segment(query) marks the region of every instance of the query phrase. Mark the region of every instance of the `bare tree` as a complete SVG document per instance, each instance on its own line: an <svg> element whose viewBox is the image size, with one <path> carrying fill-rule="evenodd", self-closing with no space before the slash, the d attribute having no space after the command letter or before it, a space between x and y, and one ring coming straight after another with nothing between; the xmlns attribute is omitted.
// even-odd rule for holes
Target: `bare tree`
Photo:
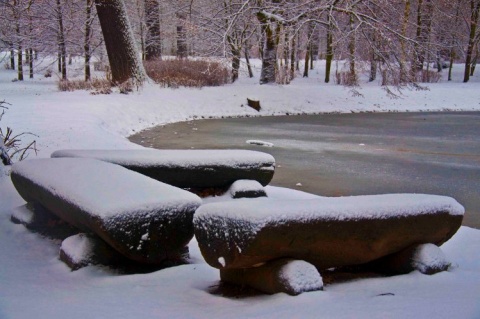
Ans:
<svg viewBox="0 0 480 319"><path fill-rule="evenodd" d="M259 1L260 9L257 13L257 17L261 25L262 32L265 37L265 41L263 45L263 50L262 65L260 79L260 84L274 83L276 82L277 68L277 52L280 36L281 27L285 20L282 18L280 10L282 8L277 5L280 4L280 0L272 0L271 3L267 4L262 1Z"/></svg>
<svg viewBox="0 0 480 319"><path fill-rule="evenodd" d="M145 17L146 29L145 52L145 59L148 60L159 59L161 56L161 49L160 26L160 8L158 0L144 0Z"/></svg>
<svg viewBox="0 0 480 319"><path fill-rule="evenodd" d="M465 66L464 78L463 82L468 82L470 78L472 69L472 62L474 55L474 49L479 40L477 33L477 26L479 21L480 7L480 0L470 0L470 12L471 14L469 24L469 35L467 49L466 53Z"/></svg>
<svg viewBox="0 0 480 319"><path fill-rule="evenodd" d="M91 77L90 61L91 59L91 49L92 27L92 21L93 23L92 14L93 0L86 0L85 11L86 16L85 19L85 26L84 49L84 60L85 66L84 64L85 81L90 81Z"/></svg>
<svg viewBox="0 0 480 319"><path fill-rule="evenodd" d="M95 3L106 47L112 74L112 82L116 84L122 83L130 79L134 80L136 84L140 84L144 82L146 78L145 72L138 53L123 0L95 0Z"/></svg>

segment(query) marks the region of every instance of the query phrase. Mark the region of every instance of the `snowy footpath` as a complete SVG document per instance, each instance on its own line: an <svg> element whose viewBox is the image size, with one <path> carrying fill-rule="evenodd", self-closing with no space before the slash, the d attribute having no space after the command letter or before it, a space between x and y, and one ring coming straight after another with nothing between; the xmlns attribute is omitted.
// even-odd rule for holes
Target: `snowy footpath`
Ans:
<svg viewBox="0 0 480 319"><path fill-rule="evenodd" d="M441 247L453 266L449 271L427 276L416 271L405 275L389 277L376 277L326 283L324 291L312 292L293 297L283 294L270 295L226 296L219 293L219 271L204 263L195 239L190 243L191 263L146 274L121 275L108 268L91 266L72 272L58 257L60 242L43 237L9 221L13 208L25 204L12 185L7 171L0 174L0 318L82 318L361 318L480 318L480 230L462 227L455 236ZM30 132L38 137L23 136L26 143L33 138L37 140L38 155L31 154L28 159L49 157L52 152L59 149L142 149L127 140L128 135L152 126L201 118L229 116L249 116L336 112L438 111L447 110L480 111L480 77L477 73L468 84L460 83L461 66L456 66L456 81L431 84L426 91L404 91L399 99L390 99L377 83L363 84L359 90L363 97L354 97L345 87L322 83L323 71L320 64L309 79L298 78L287 86L260 86L257 79L242 77L238 83L217 88L189 89L162 89L147 83L140 91L125 95L114 92L109 95L93 95L83 91L66 93L58 92L54 80L40 77L22 82L12 82L14 71L0 69L0 99L10 103L0 124L2 128L11 127L15 133ZM309 198L308 194L275 187L266 187L270 198ZM259 113L245 105L247 98L259 99L263 108Z"/></svg>

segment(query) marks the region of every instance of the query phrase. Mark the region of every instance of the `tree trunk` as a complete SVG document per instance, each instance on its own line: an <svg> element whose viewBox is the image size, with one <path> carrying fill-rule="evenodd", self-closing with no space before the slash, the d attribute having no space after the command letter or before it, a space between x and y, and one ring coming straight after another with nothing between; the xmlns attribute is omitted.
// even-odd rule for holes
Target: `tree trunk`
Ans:
<svg viewBox="0 0 480 319"><path fill-rule="evenodd" d="M160 26L160 5L158 0L145 0L145 16L147 32L146 31L145 52L145 59L148 61L161 58L161 49Z"/></svg>
<svg viewBox="0 0 480 319"><path fill-rule="evenodd" d="M370 65L370 71L369 82L372 82L376 80L377 70L377 58L375 52L372 52L371 56Z"/></svg>
<svg viewBox="0 0 480 319"><path fill-rule="evenodd" d="M475 71L476 66L479 53L478 50L478 48L471 64L470 76L473 76Z"/></svg>
<svg viewBox="0 0 480 319"><path fill-rule="evenodd" d="M141 61L145 61L146 59L146 47L145 38L144 23L139 23L140 50L141 54ZM142 17L142 20L145 20L145 2L146 0L142 2L142 1L137 0L136 3L136 12L138 17Z"/></svg>
<svg viewBox="0 0 480 319"><path fill-rule="evenodd" d="M61 73L62 73L62 56L60 51L58 51L57 54L57 62L58 72Z"/></svg>
<svg viewBox="0 0 480 319"><path fill-rule="evenodd" d="M254 77L250 61L248 50L248 46L246 46L244 52L246 62L248 71L249 77L252 78Z"/></svg>
<svg viewBox="0 0 480 319"><path fill-rule="evenodd" d="M265 40L263 52L262 64L260 80L260 84L275 83L276 79L277 65L277 44L276 37L272 28L272 23L268 21L267 17L260 11L257 15L259 20L264 26L265 36Z"/></svg>
<svg viewBox="0 0 480 319"><path fill-rule="evenodd" d="M306 50L305 60L304 71L303 77L308 77L308 69L311 63L312 53L313 52L312 47L314 28L314 23L310 22L308 25L307 37Z"/></svg>
<svg viewBox="0 0 480 319"><path fill-rule="evenodd" d="M424 59L423 54L421 49L420 51L420 44L422 41L422 23L423 19L422 14L422 8L423 0L418 0L417 15L416 42L415 40L414 47L414 59L413 63L412 68L414 72L417 72L423 69L423 65Z"/></svg>
<svg viewBox="0 0 480 319"><path fill-rule="evenodd" d="M188 55L187 40L185 26L184 27L186 18L185 14L181 13L180 12L177 16L178 23L177 24L177 57L180 58L186 58Z"/></svg>
<svg viewBox="0 0 480 319"><path fill-rule="evenodd" d="M23 81L23 67L22 42L20 26L20 18L17 9L18 4L16 0L13 3L14 9L15 26L15 30L17 38L17 62L18 68L17 73L17 77L19 81Z"/></svg>
<svg viewBox="0 0 480 319"><path fill-rule="evenodd" d="M356 46L356 36L354 28L354 21L353 16L351 13L349 18L350 36L350 41L348 46L349 52L350 68L350 72L349 77L352 82L348 84L356 84L357 80L356 69L355 60L356 60L355 56Z"/></svg>
<svg viewBox="0 0 480 319"><path fill-rule="evenodd" d="M33 67L34 69L33 62L34 57L33 54L33 48L31 47L32 43L31 37L33 36L33 21L32 16L30 12L30 7L32 3L32 1L30 1L28 8L29 26L30 40L29 42L30 48L28 49L27 50L29 58L28 60L29 64L29 78L32 79L34 78L34 72Z"/></svg>
<svg viewBox="0 0 480 319"><path fill-rule="evenodd" d="M319 34L320 36L318 25L314 22L311 23L313 24L312 31L311 40L311 44L310 49L311 47L310 58L310 69L313 70L314 68L314 61L317 61L319 53Z"/></svg>
<svg viewBox="0 0 480 319"><path fill-rule="evenodd" d="M313 43L310 47L310 70L313 70L314 68L314 63L315 57L314 59L314 54Z"/></svg>
<svg viewBox="0 0 480 319"><path fill-rule="evenodd" d="M17 58L18 72L18 79L19 81L23 81L24 80L23 73L23 58L22 47L20 43L18 46Z"/></svg>
<svg viewBox="0 0 480 319"><path fill-rule="evenodd" d="M310 52L310 48L308 46L305 53L305 61L304 68L303 77L308 77L309 69Z"/></svg>
<svg viewBox="0 0 480 319"><path fill-rule="evenodd" d="M232 82L234 82L238 79L239 75L241 53L240 49L236 48L232 48L231 53L232 51Z"/></svg>
<svg viewBox="0 0 480 319"><path fill-rule="evenodd" d="M91 16L91 12L93 1L94 0L86 0L86 19L85 28L84 51L84 60L85 66L84 64L85 81L90 81L91 79L91 71L90 67L91 53L90 44L92 31L91 28L91 22L92 18Z"/></svg>
<svg viewBox="0 0 480 319"><path fill-rule="evenodd" d="M57 0L56 3L57 7L58 31L58 40L59 52L61 56L61 62L60 69L61 67L62 80L66 80L67 78L66 61L66 50L65 35L64 31L63 20L62 7L61 0Z"/></svg>
<svg viewBox="0 0 480 319"><path fill-rule="evenodd" d="M430 83L430 51L431 47L430 46L430 41L432 25L433 6L431 0L426 0L426 5L427 15L425 23L426 23L426 33L424 37L426 44L426 50L425 57L427 64L427 71L426 75L427 83Z"/></svg>
<svg viewBox="0 0 480 319"><path fill-rule="evenodd" d="M266 41L265 36L265 26L261 26L260 29L261 30L260 33L258 46L259 50L260 59L263 61L264 55L264 46Z"/></svg>
<svg viewBox="0 0 480 319"><path fill-rule="evenodd" d="M284 30L284 48L283 52L285 64L285 69L288 74L289 67L289 63L288 61L290 57L290 46L291 44L289 38L289 32L286 30Z"/></svg>
<svg viewBox="0 0 480 319"><path fill-rule="evenodd" d="M406 65L407 58L405 39L407 36L407 29L410 16L410 12L411 4L410 0L405 0L405 4L402 24L402 28L400 41L401 51L400 66L399 64L400 70L400 81L401 83L406 82L407 78L407 73L405 63Z"/></svg>
<svg viewBox="0 0 480 319"><path fill-rule="evenodd" d="M452 75L453 65L455 58L455 51L453 47L452 48L450 54L450 58L449 62L450 62L449 66L448 77L448 81L451 81L452 79Z"/></svg>
<svg viewBox="0 0 480 319"><path fill-rule="evenodd" d="M12 70L15 70L15 60L14 56L15 54L13 49L11 49L10 52L10 66Z"/></svg>
<svg viewBox="0 0 480 319"><path fill-rule="evenodd" d="M480 1L470 0L471 9L470 32L465 63L464 82L468 82L470 77L471 71L471 65L472 61L475 42L476 33L478 21L480 8Z"/></svg>
<svg viewBox="0 0 480 319"><path fill-rule="evenodd" d="M295 76L295 62L297 58L297 43L295 35L292 38L292 45L290 53L291 54L290 59L290 78L292 81Z"/></svg>
<svg viewBox="0 0 480 319"><path fill-rule="evenodd" d="M370 69L369 82L372 82L376 80L377 72L377 68L378 64L377 63L379 59L376 52L376 48L379 46L378 39L376 34L376 30L372 29L374 30L370 30L369 35L372 44L370 48L371 52L370 53ZM400 63L400 68L402 71L402 66L404 59L404 57L402 57ZM370 5L370 0L369 3Z"/></svg>
<svg viewBox="0 0 480 319"><path fill-rule="evenodd" d="M34 78L34 74L33 57L33 50L31 47L29 50L29 78L32 79Z"/></svg>
<svg viewBox="0 0 480 319"><path fill-rule="evenodd" d="M325 83L329 83L330 80L331 66L333 58L333 32L332 19L330 15L328 15L328 22L326 40L326 68L325 79Z"/></svg>
<svg viewBox="0 0 480 319"><path fill-rule="evenodd" d="M140 85L145 81L146 77L144 69L139 57L135 42L128 18L124 2L123 0L95 0L96 7L107 51L112 75L112 82L115 84L120 84L130 79L134 79L136 85Z"/></svg>

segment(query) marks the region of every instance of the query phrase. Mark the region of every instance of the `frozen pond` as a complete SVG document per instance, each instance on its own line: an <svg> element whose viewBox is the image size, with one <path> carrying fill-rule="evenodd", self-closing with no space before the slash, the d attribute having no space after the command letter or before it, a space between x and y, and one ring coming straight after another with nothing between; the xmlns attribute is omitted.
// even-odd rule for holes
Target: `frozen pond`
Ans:
<svg viewBox="0 0 480 319"><path fill-rule="evenodd" d="M436 194L452 196L466 207L465 225L480 229L480 112L459 113L406 113L338 114L207 120L179 123L147 130L131 137L131 141L149 147L164 149L177 148L181 149L228 148L258 150L272 154L276 158L277 166L272 185L299 189L304 191L327 196L340 196L366 194L399 193L399 192Z"/></svg>

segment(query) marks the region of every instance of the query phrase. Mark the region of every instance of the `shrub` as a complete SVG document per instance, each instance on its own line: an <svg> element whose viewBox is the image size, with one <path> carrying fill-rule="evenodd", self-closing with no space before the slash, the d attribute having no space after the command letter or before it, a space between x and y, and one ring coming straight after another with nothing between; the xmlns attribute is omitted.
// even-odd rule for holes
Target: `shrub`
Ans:
<svg viewBox="0 0 480 319"><path fill-rule="evenodd" d="M86 90L93 90L96 92L93 94L107 94L111 93L111 88L112 86L109 80L103 79L94 79L90 81L78 80L60 80L58 83L58 87L60 91L65 91Z"/></svg>
<svg viewBox="0 0 480 319"><path fill-rule="evenodd" d="M147 75L157 83L164 87L178 88L180 86L200 88L206 86L220 86L229 82L230 74L228 67L219 62L203 60L179 59L164 60L146 61L144 64Z"/></svg>

